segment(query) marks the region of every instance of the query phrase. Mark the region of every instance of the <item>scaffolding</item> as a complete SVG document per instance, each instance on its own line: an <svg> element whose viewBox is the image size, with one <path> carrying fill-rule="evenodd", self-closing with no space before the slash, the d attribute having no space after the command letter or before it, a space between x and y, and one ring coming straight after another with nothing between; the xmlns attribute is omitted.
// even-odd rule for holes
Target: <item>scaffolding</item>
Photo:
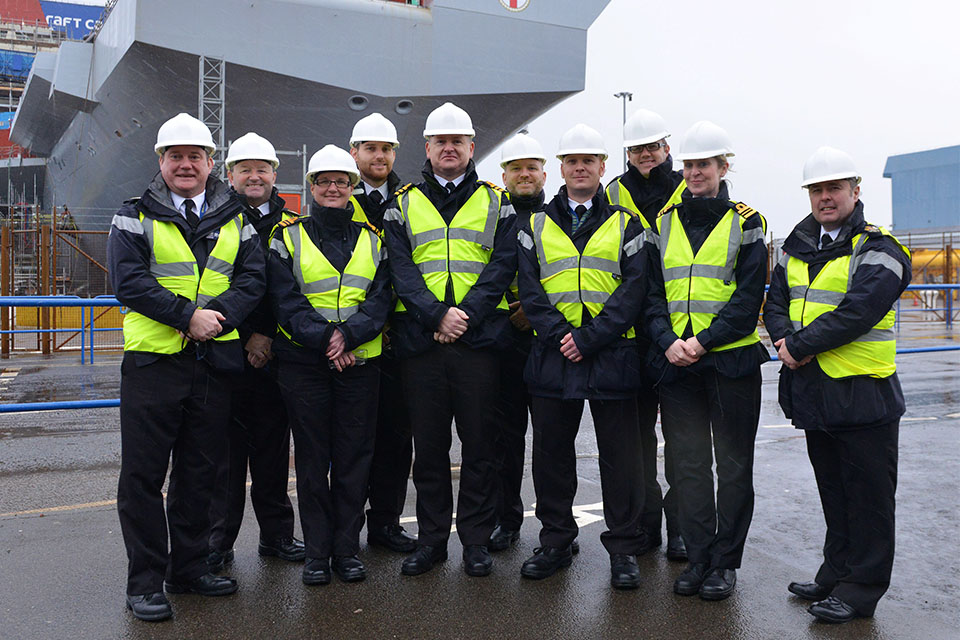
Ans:
<svg viewBox="0 0 960 640"><path fill-rule="evenodd" d="M226 167L223 161L225 153L225 63L223 59L200 55L199 60L199 95L198 108L199 118L208 128L211 132L216 149L215 159L216 163L213 173L222 179L226 179Z"/></svg>

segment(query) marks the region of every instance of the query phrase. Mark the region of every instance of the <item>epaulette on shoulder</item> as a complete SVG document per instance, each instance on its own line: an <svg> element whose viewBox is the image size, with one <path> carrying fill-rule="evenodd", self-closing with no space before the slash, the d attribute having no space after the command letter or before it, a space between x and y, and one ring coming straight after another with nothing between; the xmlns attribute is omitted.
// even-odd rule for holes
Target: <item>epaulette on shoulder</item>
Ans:
<svg viewBox="0 0 960 640"><path fill-rule="evenodd" d="M481 183L499 192L503 192L506 190L501 187L489 181L482 180Z"/></svg>
<svg viewBox="0 0 960 640"><path fill-rule="evenodd" d="M377 235L377 236L382 238L382 230L378 228L374 225L368 221L364 221L361 226L363 226L371 231Z"/></svg>
<svg viewBox="0 0 960 640"><path fill-rule="evenodd" d="M755 214L759 213L758 211L750 207L742 202L737 202L731 201L732 208L736 210L741 217L748 219Z"/></svg>
<svg viewBox="0 0 960 640"><path fill-rule="evenodd" d="M675 208L677 207L679 203L674 203L661 209L658 214L658 218L668 214Z"/></svg>
<svg viewBox="0 0 960 640"><path fill-rule="evenodd" d="M297 213L289 209L285 208L281 210L281 215L287 215L295 217L300 217L300 214Z"/></svg>
<svg viewBox="0 0 960 640"><path fill-rule="evenodd" d="M300 223L310 216L297 216L292 218L288 218L280 221L276 226L279 228L285 228Z"/></svg>
<svg viewBox="0 0 960 640"><path fill-rule="evenodd" d="M883 235L883 230L879 226L869 223L864 226L864 232L866 233L871 237L877 237Z"/></svg>
<svg viewBox="0 0 960 640"><path fill-rule="evenodd" d="M394 193L394 197L397 197L414 187L414 183L411 182L406 184L401 187Z"/></svg>
<svg viewBox="0 0 960 640"><path fill-rule="evenodd" d="M128 205L134 205L136 204L140 201L141 197L137 196L136 196L123 201L123 204Z"/></svg>
<svg viewBox="0 0 960 640"><path fill-rule="evenodd" d="M627 208L620 205L608 204L608 208L615 211L626 213L632 218L639 218L639 214Z"/></svg>

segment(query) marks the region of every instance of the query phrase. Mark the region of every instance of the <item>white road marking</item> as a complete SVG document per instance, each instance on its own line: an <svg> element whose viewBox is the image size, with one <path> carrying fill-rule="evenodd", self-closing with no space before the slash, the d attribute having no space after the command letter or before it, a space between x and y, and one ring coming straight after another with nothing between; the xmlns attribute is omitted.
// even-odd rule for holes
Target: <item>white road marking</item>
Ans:
<svg viewBox="0 0 960 640"><path fill-rule="evenodd" d="M936 417L905 417L901 418L901 422L908 422L929 421L934 421L939 419Z"/></svg>

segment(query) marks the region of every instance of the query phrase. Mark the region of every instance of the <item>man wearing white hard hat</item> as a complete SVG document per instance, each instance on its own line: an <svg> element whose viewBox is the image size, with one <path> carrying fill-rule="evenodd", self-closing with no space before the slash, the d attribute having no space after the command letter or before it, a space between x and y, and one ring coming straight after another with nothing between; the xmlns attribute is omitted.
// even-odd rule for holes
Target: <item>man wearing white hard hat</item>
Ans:
<svg viewBox="0 0 960 640"><path fill-rule="evenodd" d="M678 492L680 529L690 563L673 584L675 594L698 595L705 600L722 600L733 593L753 510L753 453L760 412L761 363L769 359L756 331L767 271L764 217L742 202L731 201L726 180L734 147L727 132L711 122L700 121L686 131L677 156L682 162L686 187L679 202L662 211L657 220L657 233L647 234L651 267L645 316L653 343L648 360L658 371L662 431L675 463L674 488ZM713 470L716 463L716 492Z"/></svg>
<svg viewBox="0 0 960 640"><path fill-rule="evenodd" d="M277 322L265 298L238 329L246 354L245 366L233 389L228 454L219 465L217 491L212 504L209 566L214 572L233 559L234 547L243 519L248 464L251 480L250 497L260 530L258 552L262 556L275 556L287 561L298 562L304 559L303 543L294 538L294 513L288 494L290 434L284 405L276 379L276 370L271 348ZM266 251L270 231L284 215L292 216L275 187L279 161L272 143L252 131L231 143L225 162L229 181L246 207L245 215L256 231L262 248Z"/></svg>
<svg viewBox="0 0 960 640"><path fill-rule="evenodd" d="M526 386L522 381L524 367L530 348L532 332L521 307L516 279L506 293L510 310L512 345L503 352L500 364L501 377L498 433L496 438L497 524L487 546L492 551L503 551L519 541L520 529L524 516L524 507L521 497L529 403L530 398ZM529 217L533 210L542 210L544 204L543 188L546 178L544 168L546 157L538 141L524 133L519 133L502 144L501 151L502 180L519 220Z"/></svg>
<svg viewBox="0 0 960 640"><path fill-rule="evenodd" d="M495 525L494 439L497 427L495 412L499 390L499 355L510 342L509 310L504 294L516 272L516 215L500 187L478 180L473 159L475 133L469 114L452 103L445 103L429 114L424 129L426 160L422 171L423 181L400 189L385 214L384 221L393 285L399 299L392 321L393 345L399 358L413 429L415 452L413 474L417 492L418 549L404 560L401 570L404 575L420 575L447 558L447 545L454 511L449 454L453 418L461 441L462 459L457 506L457 532L463 547L464 570L471 576L487 576L493 567L487 544Z"/></svg>
<svg viewBox="0 0 960 640"><path fill-rule="evenodd" d="M182 112L160 126L155 147L160 170L141 198L126 202L113 218L108 244L109 274L116 297L129 308L124 320L124 357L121 369L121 464L117 504L128 560L127 605L140 620L156 621L171 618L172 610L162 591L217 596L236 592L236 580L211 574L207 565L210 507L218 460L223 450L229 419L232 375L243 370L244 356L237 328L262 297L265 285L263 252L252 225L246 221L242 205L228 186L211 175L215 148L208 128L197 119ZM163 486L172 452L173 461L164 514Z"/></svg>
<svg viewBox="0 0 960 640"><path fill-rule="evenodd" d="M572 508L577 486L576 440L585 401L590 403L599 454L604 517L607 528L599 536L610 557L610 584L619 590L639 587L640 574L635 555L642 550L640 519L643 505L642 458L636 399L642 368L633 327L641 311L645 264L643 227L638 217L627 209L606 203L601 184L607 153L600 133L580 123L562 135L557 156L565 184L543 211L534 211L519 227L519 288L523 308L535 333L524 375L530 390L533 433L533 475L537 498L536 514L541 524L540 546L521 568L522 577L541 580L570 565L578 529Z"/></svg>
<svg viewBox="0 0 960 640"><path fill-rule="evenodd" d="M369 223L353 221L354 209L349 198L360 177L355 161L347 151L329 144L310 157L307 176L313 198L308 215L284 220L273 231L268 258L268 294L280 326L272 349L278 361L278 381L284 397L294 438L298 504L307 555L301 577L305 585L329 584L333 572L344 582L362 581L366 575L365 565L359 558L359 535L364 523L363 511L375 438L379 369L375 364L382 351L382 331L391 302L386 255L378 230Z"/></svg>
<svg viewBox="0 0 960 640"><path fill-rule="evenodd" d="M871 615L889 585L894 555L894 524L899 422L906 409L896 370L895 305L912 278L910 252L886 230L866 221L860 194L860 175L848 153L822 146L804 164L802 186L807 189L812 210L783 242L783 256L773 271L763 319L781 361L779 400L784 414L805 433L809 457L816 477L827 528L821 567L811 582L791 582L787 590L801 598L814 601L808 611L822 621L839 623Z"/></svg>
<svg viewBox="0 0 960 640"><path fill-rule="evenodd" d="M655 234L657 216L664 207L677 203L686 187L682 173L673 169L673 160L667 140L670 135L664 120L659 114L641 108L627 119L623 128L624 145L628 158L627 171L610 182L605 191L609 203L621 205L640 215L645 227ZM637 400L644 454L645 491L644 510L641 526L644 532L647 550L652 550L662 543L662 519L666 519L667 542L666 555L671 560L687 560L686 550L679 532L677 494L671 488L674 483L674 462L671 448L664 445L664 462L667 491L663 494L657 479L657 441L656 429L659 399L655 384L657 380L656 372L649 367L638 393ZM652 344L645 323L641 322L636 327L638 344L641 354L646 354Z"/></svg>
<svg viewBox="0 0 960 640"><path fill-rule="evenodd" d="M366 513L368 544L403 553L412 552L416 546L416 537L406 532L399 520L404 507L412 459L412 432L401 383L399 363L387 338L379 364L381 371L376 439L368 490L369 508ZM355 220L368 221L380 230L383 226L383 215L393 194L402 184L393 169L399 142L395 126L380 113L374 113L359 120L354 126L350 140L350 153L357 163L360 179L351 196Z"/></svg>

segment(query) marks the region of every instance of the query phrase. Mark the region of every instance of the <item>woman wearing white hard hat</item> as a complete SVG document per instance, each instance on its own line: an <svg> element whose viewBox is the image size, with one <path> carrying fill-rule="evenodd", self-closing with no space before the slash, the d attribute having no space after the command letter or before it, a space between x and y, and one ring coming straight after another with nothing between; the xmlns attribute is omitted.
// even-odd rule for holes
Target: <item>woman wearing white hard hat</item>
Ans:
<svg viewBox="0 0 960 640"><path fill-rule="evenodd" d="M329 144L312 156L307 177L313 198L308 216L286 219L273 230L268 261L268 291L280 327L272 349L278 360L278 381L283 392L294 438L299 507L307 556L301 579L309 585L330 583L331 569L346 583L363 580L367 571L357 555L375 434L379 369L367 364L382 353L381 334L391 302L385 254L378 232L368 224L352 221L351 191L360 179L356 164L348 152Z"/></svg>
<svg viewBox="0 0 960 640"><path fill-rule="evenodd" d="M770 358L758 339L757 324L766 279L767 253L764 241L766 225L763 216L745 204L731 200L726 177L734 151L728 133L712 122L700 121L687 130L677 155L682 162L686 187L679 202L660 214L650 252L651 272L647 317L653 342L649 359L659 369L662 428L668 445L673 449L681 534L686 544L689 565L673 584L676 594L697 595L706 600L723 600L733 592L754 504L752 476L754 442L759 419L761 379L760 364ZM715 496L712 467L716 462L717 488Z"/></svg>

